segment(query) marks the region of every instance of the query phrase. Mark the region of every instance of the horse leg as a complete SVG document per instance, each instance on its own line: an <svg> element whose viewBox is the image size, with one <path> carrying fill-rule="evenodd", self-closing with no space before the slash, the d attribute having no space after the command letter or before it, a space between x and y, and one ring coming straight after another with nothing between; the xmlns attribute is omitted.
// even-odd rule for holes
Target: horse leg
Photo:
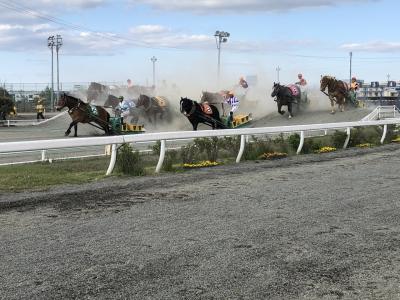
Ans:
<svg viewBox="0 0 400 300"><path fill-rule="evenodd" d="M69 127L65 133L65 136L68 136L71 132L71 128L76 124L75 121L72 121L69 126Z"/></svg>
<svg viewBox="0 0 400 300"><path fill-rule="evenodd" d="M198 123L198 122L194 120L190 120L191 123L194 131L197 131Z"/></svg>
<svg viewBox="0 0 400 300"><path fill-rule="evenodd" d="M282 106L282 104L280 103L278 103L278 113L280 113L282 115L286 112L281 110Z"/></svg>
<svg viewBox="0 0 400 300"><path fill-rule="evenodd" d="M287 118L291 119L293 115L292 114L292 104L290 101L287 106L288 106L289 117Z"/></svg>
<svg viewBox="0 0 400 300"><path fill-rule="evenodd" d="M74 126L74 137L77 137L77 123L75 123Z"/></svg>
<svg viewBox="0 0 400 300"><path fill-rule="evenodd" d="M336 110L335 112L335 102L333 97L331 96L329 96L329 98L331 102L331 114L335 114Z"/></svg>
<svg viewBox="0 0 400 300"><path fill-rule="evenodd" d="M344 112L345 101L346 101L345 97L343 95L342 101L339 103L341 103L339 107L340 107L341 112Z"/></svg>

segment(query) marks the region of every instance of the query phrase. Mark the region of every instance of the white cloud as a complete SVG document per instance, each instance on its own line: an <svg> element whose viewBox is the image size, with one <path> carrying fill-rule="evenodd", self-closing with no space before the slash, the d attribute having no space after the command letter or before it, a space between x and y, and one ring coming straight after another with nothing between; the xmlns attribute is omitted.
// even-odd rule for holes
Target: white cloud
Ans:
<svg viewBox="0 0 400 300"><path fill-rule="evenodd" d="M369 52L377 52L375 53L382 52L386 53L395 52L400 52L400 42L392 42L374 41L370 41L372 42L358 43L344 44L339 48L350 51Z"/></svg>
<svg viewBox="0 0 400 300"><path fill-rule="evenodd" d="M192 11L198 13L210 13L231 12L235 13L269 11L284 11L308 7L334 6L351 3L357 3L376 2L381 0L300 0L246 0L248 1L238 0L171 0L167 1L163 0L127 0L131 3L136 4L142 4L149 5L157 9L164 10L169 10Z"/></svg>
<svg viewBox="0 0 400 300"><path fill-rule="evenodd" d="M129 31L134 34L153 34L164 33L169 31L169 29L163 26L159 25L140 25L129 29Z"/></svg>

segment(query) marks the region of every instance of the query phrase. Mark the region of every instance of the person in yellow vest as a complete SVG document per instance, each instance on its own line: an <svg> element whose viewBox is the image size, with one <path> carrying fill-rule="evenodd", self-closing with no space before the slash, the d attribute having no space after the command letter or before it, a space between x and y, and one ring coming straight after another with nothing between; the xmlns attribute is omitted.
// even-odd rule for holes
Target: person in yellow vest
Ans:
<svg viewBox="0 0 400 300"><path fill-rule="evenodd" d="M43 99L41 98L37 98L36 110L37 114L37 120L38 122L40 118L42 119L46 119L45 118L43 114L45 111L45 107L43 103Z"/></svg>
<svg viewBox="0 0 400 300"><path fill-rule="evenodd" d="M353 91L354 91L358 90L359 86L358 82L357 81L356 77L352 77L350 89Z"/></svg>
<svg viewBox="0 0 400 300"><path fill-rule="evenodd" d="M358 105L356 90L357 91L359 87L359 85L357 81L356 77L352 77L351 81L349 94L350 96L350 101L353 105L353 106L357 107Z"/></svg>

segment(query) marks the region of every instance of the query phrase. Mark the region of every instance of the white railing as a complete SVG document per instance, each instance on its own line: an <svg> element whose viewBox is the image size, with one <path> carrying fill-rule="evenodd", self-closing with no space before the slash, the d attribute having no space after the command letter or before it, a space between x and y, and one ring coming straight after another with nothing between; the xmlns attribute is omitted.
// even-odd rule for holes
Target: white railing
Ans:
<svg viewBox="0 0 400 300"><path fill-rule="evenodd" d="M64 111L48 119L42 119L36 120L38 119L29 119L31 120L25 119L27 120L21 119L9 119L1 121L0 120L0 124L2 124L8 127L13 126L36 126L45 124L58 118L68 113L67 111Z"/></svg>
<svg viewBox="0 0 400 300"><path fill-rule="evenodd" d="M362 119L362 121L366 121L379 120L387 118L399 118L400 116L400 112L398 108L394 105L390 106L380 106L376 107L373 111Z"/></svg>
<svg viewBox="0 0 400 300"><path fill-rule="evenodd" d="M161 141L160 157L156 168L156 172L160 171L162 166L165 154L165 142L168 140L177 140L194 138L213 137L236 136L241 136L240 148L235 162L240 162L242 156L245 148L246 140L246 136L253 135L267 135L283 133L300 133L300 142L297 151L298 155L301 151L303 146L306 131L341 129L345 129L347 133L347 138L342 148L347 148L350 137L350 129L354 127L376 126L378 125L383 126L383 131L381 139L381 143L383 143L387 132L387 125L394 124L400 124L400 119L386 119L388 120L347 122L337 123L315 124L274 127L234 129L216 130L190 131L151 133L136 135L129 135L80 138L70 138L47 140L43 140L0 143L0 153L53 149L81 147L87 146L112 145L111 156L110 163L106 174L111 175L116 161L117 145L127 143L149 142L154 141Z"/></svg>

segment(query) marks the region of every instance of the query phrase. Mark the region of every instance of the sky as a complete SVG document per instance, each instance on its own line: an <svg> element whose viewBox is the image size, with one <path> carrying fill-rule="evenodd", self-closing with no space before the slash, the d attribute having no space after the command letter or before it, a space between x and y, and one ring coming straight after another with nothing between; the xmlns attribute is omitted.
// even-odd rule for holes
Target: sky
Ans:
<svg viewBox="0 0 400 300"><path fill-rule="evenodd" d="M318 84L321 75L332 75L338 78L349 78L349 51L353 52L353 75L366 81L386 81L388 73L391 80L400 80L400 42L397 30L397 22L400 5L396 0L219 0L123 0L119 1L103 0L0 0L0 83L47 83L51 81L51 53L47 46L47 37L60 34L64 41L59 51L60 67L60 79L61 83L98 81L105 82L125 82L129 77L135 84L152 84L152 56L157 57L156 68L157 83L163 80L180 85L195 85L204 89L217 81L217 52L214 34L216 30L229 32L230 36L221 48L221 64L222 80L225 84L236 83L240 76L257 75L261 84L270 85L272 81L277 81L277 66L281 83L295 82L299 72L312 84Z"/></svg>

